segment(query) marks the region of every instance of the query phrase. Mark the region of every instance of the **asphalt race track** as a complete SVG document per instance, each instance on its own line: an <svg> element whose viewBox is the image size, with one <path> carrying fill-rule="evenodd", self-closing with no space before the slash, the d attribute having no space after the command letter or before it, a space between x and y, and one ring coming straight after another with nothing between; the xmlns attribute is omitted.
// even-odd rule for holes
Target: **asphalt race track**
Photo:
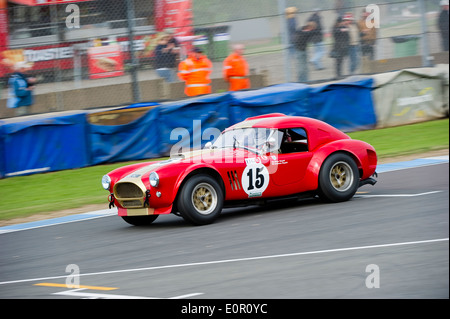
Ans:
<svg viewBox="0 0 450 319"><path fill-rule="evenodd" d="M449 298L449 162L441 164L397 170L380 173L376 186L363 186L351 201L337 204L325 204L316 199L274 202L266 206L226 209L214 224L205 226L192 226L174 215L160 216L153 225L142 227L129 226L117 215L20 231L0 233L0 298L76 298L168 298L217 299L390 298Z"/></svg>

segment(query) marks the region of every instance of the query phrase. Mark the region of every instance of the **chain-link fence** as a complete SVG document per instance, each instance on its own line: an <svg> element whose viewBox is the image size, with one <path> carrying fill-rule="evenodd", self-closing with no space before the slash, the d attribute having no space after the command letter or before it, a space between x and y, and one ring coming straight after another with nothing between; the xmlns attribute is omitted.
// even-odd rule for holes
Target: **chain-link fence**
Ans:
<svg viewBox="0 0 450 319"><path fill-rule="evenodd" d="M286 82L318 83L357 74L368 74L412 67L419 67L448 62L448 4L440 0L389 0L379 1L363 0L227 0L190 0L180 1L158 0L64 0L0 0L0 74L2 86L0 97L0 117L15 116L13 110L6 107L8 79L19 62L26 62L30 79L35 77L33 113L42 113L50 111L75 110L184 97L183 83L177 75L178 63L183 60L193 46L200 47L212 62L213 92L227 91L227 86L223 79L223 61L231 52L233 43L245 45L244 56L249 66L253 88ZM161 52L168 53L169 62L159 60Z"/></svg>

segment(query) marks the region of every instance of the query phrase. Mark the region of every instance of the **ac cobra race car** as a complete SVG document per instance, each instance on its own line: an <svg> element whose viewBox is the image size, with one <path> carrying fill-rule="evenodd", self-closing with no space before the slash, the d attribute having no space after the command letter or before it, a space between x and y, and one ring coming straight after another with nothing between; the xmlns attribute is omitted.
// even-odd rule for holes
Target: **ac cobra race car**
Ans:
<svg viewBox="0 0 450 319"><path fill-rule="evenodd" d="M211 224L219 215L224 207L252 204L264 204L266 200L288 197L318 196L328 202L338 202L350 200L360 186L368 184L374 185L376 181L377 154L374 148L366 142L351 139L348 135L326 123L310 118L273 113L249 118L224 130L213 143L208 142L203 149L175 155L166 160L141 163L125 166L114 170L102 177L102 183L105 190L109 191L109 206L117 206L119 216L132 225L144 225L152 223L159 215L173 213L196 225Z"/></svg>

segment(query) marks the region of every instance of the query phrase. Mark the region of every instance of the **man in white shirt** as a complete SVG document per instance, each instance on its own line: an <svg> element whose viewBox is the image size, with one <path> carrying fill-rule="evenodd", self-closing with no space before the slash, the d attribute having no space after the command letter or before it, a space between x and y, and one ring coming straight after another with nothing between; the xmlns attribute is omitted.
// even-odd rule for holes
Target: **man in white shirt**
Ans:
<svg viewBox="0 0 450 319"><path fill-rule="evenodd" d="M358 68L360 59L360 35L358 27L355 22L353 15L350 13L346 13L342 19L346 22L349 29L349 73L354 74Z"/></svg>

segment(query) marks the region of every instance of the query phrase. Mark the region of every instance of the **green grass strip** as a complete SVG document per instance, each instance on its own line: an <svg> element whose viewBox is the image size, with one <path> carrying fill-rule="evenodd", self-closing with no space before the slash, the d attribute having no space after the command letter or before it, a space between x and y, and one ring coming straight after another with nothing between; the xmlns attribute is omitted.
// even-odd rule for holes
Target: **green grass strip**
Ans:
<svg viewBox="0 0 450 319"><path fill-rule="evenodd" d="M348 134L354 139L362 140L372 145L376 150L379 158L384 158L419 153L448 148L449 146L449 118L438 120L396 127L381 129L355 132Z"/></svg>

